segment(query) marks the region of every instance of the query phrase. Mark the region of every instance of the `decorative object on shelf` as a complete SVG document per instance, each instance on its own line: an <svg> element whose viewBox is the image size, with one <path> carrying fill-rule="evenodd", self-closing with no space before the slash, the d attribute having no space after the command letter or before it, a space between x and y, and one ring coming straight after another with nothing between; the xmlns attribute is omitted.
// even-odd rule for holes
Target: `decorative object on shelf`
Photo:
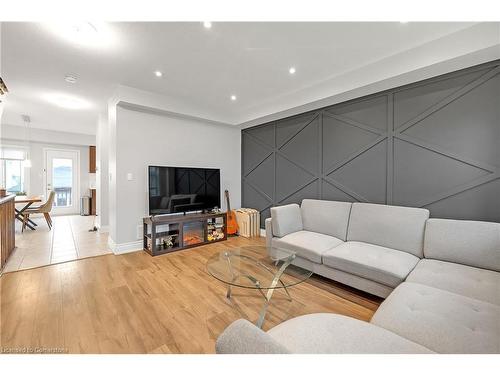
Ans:
<svg viewBox="0 0 500 375"><path fill-rule="evenodd" d="M0 197L5 197L6 195L6 189L2 188L0 188Z"/></svg>
<svg viewBox="0 0 500 375"><path fill-rule="evenodd" d="M173 240L173 236L167 236L163 238L163 249L165 249L172 248L174 245Z"/></svg>
<svg viewBox="0 0 500 375"><path fill-rule="evenodd" d="M210 219L208 220L207 229L207 240L210 241L214 241L221 240L225 238L224 227L224 223L223 218L219 217L218 218Z"/></svg>
<svg viewBox="0 0 500 375"><path fill-rule="evenodd" d="M229 235L233 235L237 234L238 229L238 225L236 220L236 216L233 210L231 210L230 203L229 195L229 191L225 189L225 195L227 206L227 234Z"/></svg>

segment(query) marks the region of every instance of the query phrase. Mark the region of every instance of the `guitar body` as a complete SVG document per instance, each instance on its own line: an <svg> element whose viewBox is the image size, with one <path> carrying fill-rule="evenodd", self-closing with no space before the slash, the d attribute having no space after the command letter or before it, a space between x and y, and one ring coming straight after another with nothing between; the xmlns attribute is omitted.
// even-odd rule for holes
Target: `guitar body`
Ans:
<svg viewBox="0 0 500 375"><path fill-rule="evenodd" d="M235 214L234 211L231 211L227 212L227 234L229 235L233 235L237 233L238 229L238 227Z"/></svg>
<svg viewBox="0 0 500 375"><path fill-rule="evenodd" d="M228 190L225 190L225 195L227 206L227 224L226 222L227 228L227 233L228 235L232 235L236 234L238 230L238 226L235 213L230 207L229 194Z"/></svg>

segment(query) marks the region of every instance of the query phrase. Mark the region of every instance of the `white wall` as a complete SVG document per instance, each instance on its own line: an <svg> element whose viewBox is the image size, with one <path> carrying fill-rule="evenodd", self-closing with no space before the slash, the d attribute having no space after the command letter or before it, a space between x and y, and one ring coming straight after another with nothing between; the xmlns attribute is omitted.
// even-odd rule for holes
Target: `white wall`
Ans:
<svg viewBox="0 0 500 375"><path fill-rule="evenodd" d="M104 115L99 115L97 127L96 144L96 165L97 169L96 176L96 190L97 200L96 205L97 217L96 224L100 231L107 231L109 227L109 210L108 206L109 194L109 171L108 164L109 150L108 146L109 140L108 118Z"/></svg>
<svg viewBox="0 0 500 375"><path fill-rule="evenodd" d="M190 119L114 106L116 110L116 121L114 121L114 113L110 113L109 131L110 137L110 150L109 163L111 179L110 184L110 235L113 242L119 245L135 242L141 239L138 235L138 228L142 226L142 218L148 214L147 203L148 194L147 187L147 165L155 165L221 168L221 202L224 202L223 195L224 188L231 192L232 204L237 209L241 204L241 145L240 132L238 128ZM132 173L133 181L127 180L127 173Z"/></svg>
<svg viewBox="0 0 500 375"><path fill-rule="evenodd" d="M117 108L115 104L110 103L108 111L108 172L109 176L108 183L108 192L107 199L108 197L109 229L109 243L115 242L117 238L117 224L116 220L117 216L117 190L116 175L117 153L117 142L116 138L117 132L116 133L117 123Z"/></svg>

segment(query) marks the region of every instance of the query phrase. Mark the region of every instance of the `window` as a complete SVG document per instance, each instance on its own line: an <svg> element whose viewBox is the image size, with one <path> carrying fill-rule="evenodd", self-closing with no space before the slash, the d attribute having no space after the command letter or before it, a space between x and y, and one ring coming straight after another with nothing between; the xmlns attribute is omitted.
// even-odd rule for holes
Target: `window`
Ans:
<svg viewBox="0 0 500 375"><path fill-rule="evenodd" d="M24 192L25 190L25 176L23 162L25 158L25 152L23 149L9 148L2 147L0 162L0 185L4 187L9 192L13 193Z"/></svg>

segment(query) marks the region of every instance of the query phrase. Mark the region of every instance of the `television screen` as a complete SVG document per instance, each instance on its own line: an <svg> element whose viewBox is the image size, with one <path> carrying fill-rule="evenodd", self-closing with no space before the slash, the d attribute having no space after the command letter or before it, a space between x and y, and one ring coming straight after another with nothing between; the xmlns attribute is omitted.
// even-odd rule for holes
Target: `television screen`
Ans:
<svg viewBox="0 0 500 375"><path fill-rule="evenodd" d="M209 210L215 207L220 207L220 169L195 168L173 167L149 166L148 170L149 180L149 214L154 215L174 213L180 213L190 211Z"/></svg>

